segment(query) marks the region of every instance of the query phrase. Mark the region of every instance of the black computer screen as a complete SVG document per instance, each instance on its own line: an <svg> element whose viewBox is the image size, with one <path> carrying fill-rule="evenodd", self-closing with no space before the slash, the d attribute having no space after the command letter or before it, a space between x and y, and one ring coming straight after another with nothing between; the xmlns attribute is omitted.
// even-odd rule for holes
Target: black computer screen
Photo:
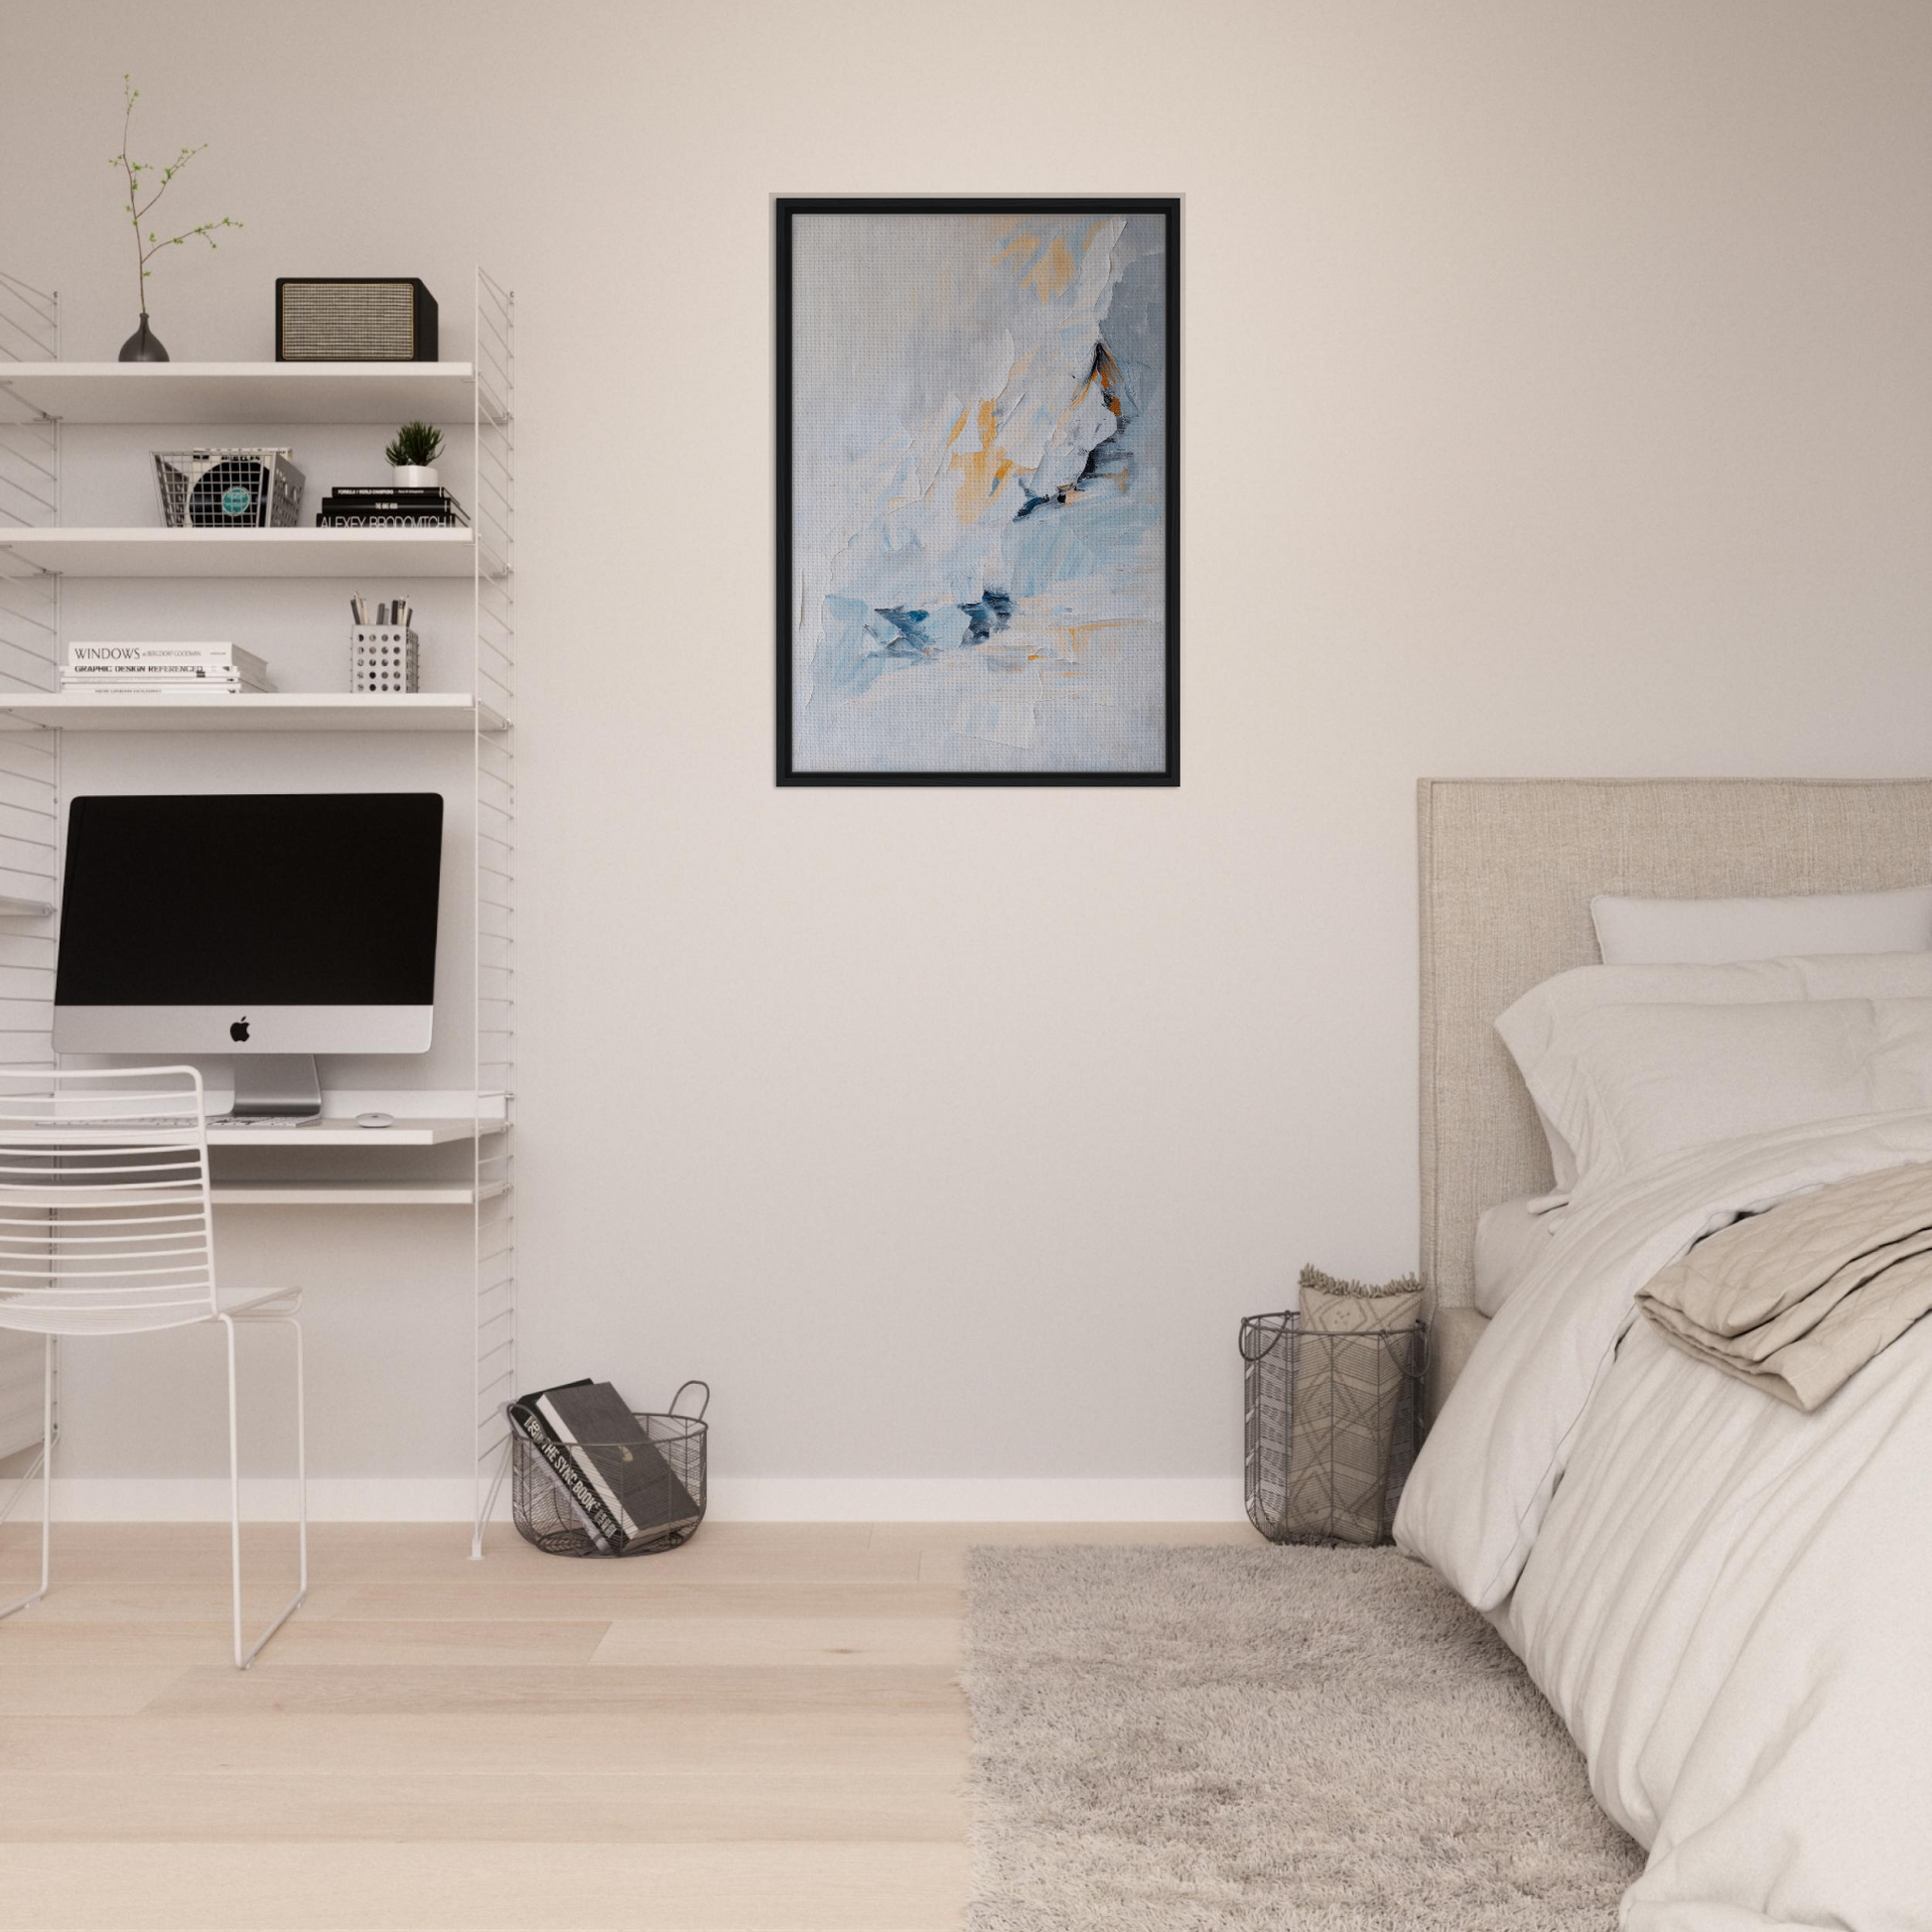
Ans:
<svg viewBox="0 0 1932 1932"><path fill-rule="evenodd" d="M79 796L69 810L56 992L58 1006L427 1006L433 1004L443 798L434 792Z"/></svg>

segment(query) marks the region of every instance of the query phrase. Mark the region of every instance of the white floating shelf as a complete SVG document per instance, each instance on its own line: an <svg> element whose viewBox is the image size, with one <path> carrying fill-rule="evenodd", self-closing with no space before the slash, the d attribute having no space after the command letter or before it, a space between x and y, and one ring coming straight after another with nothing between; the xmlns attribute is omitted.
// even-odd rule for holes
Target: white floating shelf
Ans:
<svg viewBox="0 0 1932 1932"><path fill-rule="evenodd" d="M254 693L205 697L191 693L146 695L72 693L0 696L0 716L40 727L112 732L282 732L305 731L460 732L504 730L502 716L464 693L367 694L314 693ZM11 901L21 911L29 901ZM10 902L0 900L0 914Z"/></svg>
<svg viewBox="0 0 1932 1932"><path fill-rule="evenodd" d="M400 1181L214 1181L210 1185L210 1198L216 1206L308 1207L313 1206L468 1207L476 1204L480 1190L471 1182ZM483 1199L491 1198L505 1190L498 1184L486 1184L482 1190Z"/></svg>
<svg viewBox="0 0 1932 1932"><path fill-rule="evenodd" d="M40 412L78 424L361 424L389 426L412 419L468 422L472 412L473 365L469 362L379 363L174 362L163 364L73 361L6 364L0 386Z"/></svg>
<svg viewBox="0 0 1932 1932"><path fill-rule="evenodd" d="M470 577L477 549L469 528L378 530L309 527L270 529L202 529L64 527L0 530L0 550L41 569L82 578L285 578L380 575L385 579Z"/></svg>
<svg viewBox="0 0 1932 1932"><path fill-rule="evenodd" d="M363 1129L351 1118L333 1118L269 1127L208 1126L209 1147L296 1148L341 1147L423 1147L475 1140L478 1122L472 1117L444 1118L398 1118L386 1129ZM484 1122L484 1134L501 1131L499 1126Z"/></svg>

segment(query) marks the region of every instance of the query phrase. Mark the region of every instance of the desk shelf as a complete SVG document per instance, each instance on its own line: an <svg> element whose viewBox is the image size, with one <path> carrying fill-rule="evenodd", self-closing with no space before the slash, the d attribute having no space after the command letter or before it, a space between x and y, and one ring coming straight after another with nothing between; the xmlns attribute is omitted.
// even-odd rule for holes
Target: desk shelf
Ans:
<svg viewBox="0 0 1932 1932"><path fill-rule="evenodd" d="M209 1148L295 1149L336 1148L429 1147L477 1140L479 1123L472 1117L397 1118L389 1128L362 1128L352 1119L331 1118L270 1127L208 1126ZM483 1121L483 1135L502 1131L500 1122Z"/></svg>
<svg viewBox="0 0 1932 1932"><path fill-rule="evenodd" d="M356 694L337 693L250 693L222 696L181 694L0 693L0 716L43 728L105 732L243 732L342 731L501 733L506 725L500 714L464 693ZM0 900L0 913L7 911L8 901Z"/></svg>
<svg viewBox="0 0 1932 1932"><path fill-rule="evenodd" d="M480 1199L494 1199L505 1191L498 1181L479 1185L468 1181L377 1181L256 1180L216 1181L210 1182L210 1200L217 1206L304 1207L474 1207Z"/></svg>

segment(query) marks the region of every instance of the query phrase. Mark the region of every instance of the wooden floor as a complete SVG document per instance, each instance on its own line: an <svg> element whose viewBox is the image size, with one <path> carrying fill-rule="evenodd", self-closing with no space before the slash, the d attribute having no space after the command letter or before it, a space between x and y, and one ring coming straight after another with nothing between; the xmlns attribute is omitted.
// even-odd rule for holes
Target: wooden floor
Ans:
<svg viewBox="0 0 1932 1932"><path fill-rule="evenodd" d="M468 1531L447 1526L324 1526L313 1531L310 1599L245 1675L227 1659L225 1530L202 1525L57 1527L54 1591L0 1626L0 1927L362 1932L924 1932L960 1926L968 1882L964 1786L969 1725L956 1680L964 1551L973 1543L1248 1541L1247 1526L710 1525L683 1551L625 1562L547 1559L499 1527L482 1564L468 1561ZM293 1557L287 1531L249 1532L264 1612L286 1599ZM24 1592L38 1527L0 1530L0 1601Z"/></svg>

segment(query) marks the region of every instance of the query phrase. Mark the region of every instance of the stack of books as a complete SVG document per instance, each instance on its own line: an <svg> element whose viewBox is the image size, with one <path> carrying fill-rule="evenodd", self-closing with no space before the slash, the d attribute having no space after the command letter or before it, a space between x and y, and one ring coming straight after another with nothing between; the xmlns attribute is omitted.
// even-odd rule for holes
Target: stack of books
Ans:
<svg viewBox="0 0 1932 1932"><path fill-rule="evenodd" d="M469 518L456 498L442 486L337 486L325 498L316 520L319 527L389 528L467 526Z"/></svg>
<svg viewBox="0 0 1932 1932"><path fill-rule="evenodd" d="M510 1424L546 1462L573 1514L600 1554L615 1554L678 1539L701 1519L703 1510L612 1384L586 1379L526 1394L505 1406Z"/></svg>
<svg viewBox="0 0 1932 1932"><path fill-rule="evenodd" d="M64 693L82 691L115 694L185 692L201 694L266 692L273 690L266 664L258 655L229 642L73 642L61 680Z"/></svg>

